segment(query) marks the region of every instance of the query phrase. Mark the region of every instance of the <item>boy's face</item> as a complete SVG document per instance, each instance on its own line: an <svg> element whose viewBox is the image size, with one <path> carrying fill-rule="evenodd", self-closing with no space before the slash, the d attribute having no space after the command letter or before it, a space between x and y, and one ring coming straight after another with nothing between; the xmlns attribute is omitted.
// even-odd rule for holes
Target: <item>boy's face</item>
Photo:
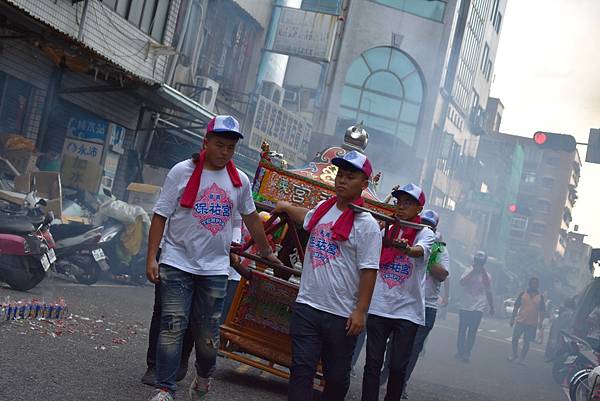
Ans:
<svg viewBox="0 0 600 401"><path fill-rule="evenodd" d="M342 167L338 167L338 169L334 183L336 195L340 198L350 201L354 201L361 196L363 190L368 187L368 177L361 171Z"/></svg>
<svg viewBox="0 0 600 401"><path fill-rule="evenodd" d="M540 289L539 288L539 280L536 278L531 278L529 282L529 288L536 290Z"/></svg>
<svg viewBox="0 0 600 401"><path fill-rule="evenodd" d="M421 213L423 208L416 199L407 193L400 193L397 198L396 209L395 215L399 218L403 220L411 220Z"/></svg>
<svg viewBox="0 0 600 401"><path fill-rule="evenodd" d="M220 169L225 167L229 161L233 158L238 138L223 135L207 134L205 145L206 153L206 157L210 164L215 167Z"/></svg>

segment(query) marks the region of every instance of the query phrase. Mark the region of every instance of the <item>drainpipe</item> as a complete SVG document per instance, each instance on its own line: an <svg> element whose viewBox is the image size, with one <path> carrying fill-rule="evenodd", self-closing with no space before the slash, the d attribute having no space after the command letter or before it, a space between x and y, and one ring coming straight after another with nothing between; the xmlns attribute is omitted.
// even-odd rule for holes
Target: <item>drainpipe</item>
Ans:
<svg viewBox="0 0 600 401"><path fill-rule="evenodd" d="M89 0L85 0L84 2L81 19L79 26L78 37L79 42L83 42L84 36L84 30L87 13L88 8L89 4Z"/></svg>

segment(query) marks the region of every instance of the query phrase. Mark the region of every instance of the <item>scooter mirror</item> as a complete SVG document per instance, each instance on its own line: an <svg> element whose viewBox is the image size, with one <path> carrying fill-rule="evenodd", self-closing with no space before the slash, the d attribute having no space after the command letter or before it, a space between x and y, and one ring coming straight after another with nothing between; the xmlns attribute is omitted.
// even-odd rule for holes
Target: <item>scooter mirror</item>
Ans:
<svg viewBox="0 0 600 401"><path fill-rule="evenodd" d="M44 225L50 225L50 224L54 219L54 215L52 211L49 211L46 215L46 216L43 222Z"/></svg>

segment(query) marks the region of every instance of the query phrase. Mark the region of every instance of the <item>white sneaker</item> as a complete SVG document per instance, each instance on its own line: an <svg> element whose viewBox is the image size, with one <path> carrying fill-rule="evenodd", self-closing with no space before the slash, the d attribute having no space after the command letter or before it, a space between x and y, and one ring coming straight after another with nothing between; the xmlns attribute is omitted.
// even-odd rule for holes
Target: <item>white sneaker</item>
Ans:
<svg viewBox="0 0 600 401"><path fill-rule="evenodd" d="M212 378L201 378L196 374L194 379L189 389L190 401L197 401L203 399L207 395L211 388Z"/></svg>
<svg viewBox="0 0 600 401"><path fill-rule="evenodd" d="M156 389L149 401L174 401L173 395L169 392L165 390L160 389Z"/></svg>

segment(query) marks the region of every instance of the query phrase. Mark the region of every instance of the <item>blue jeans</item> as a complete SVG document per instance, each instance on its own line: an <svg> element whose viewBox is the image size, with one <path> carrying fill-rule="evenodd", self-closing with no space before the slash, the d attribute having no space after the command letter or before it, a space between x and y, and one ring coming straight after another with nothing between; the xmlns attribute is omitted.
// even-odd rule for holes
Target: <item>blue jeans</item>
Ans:
<svg viewBox="0 0 600 401"><path fill-rule="evenodd" d="M295 303L293 307L293 313L290 326L290 333L292 341L292 362L290 379L288 389L288 401L306 401L313 400L313 382L319 360L322 362L325 385L322 397L322 401L343 401L349 388L352 356L355 348L357 337L346 335L346 318L321 311L304 304Z"/></svg>
<svg viewBox="0 0 600 401"><path fill-rule="evenodd" d="M474 346L479 326L482 320L483 312L479 311L469 311L460 309L459 312L459 324L457 340L457 347L458 355L465 358L469 358Z"/></svg>
<svg viewBox="0 0 600 401"><path fill-rule="evenodd" d="M191 274L167 265L161 264L160 269L161 320L157 354L157 373L156 388L167 389L174 394L176 388L176 374L180 362L184 335L189 325L191 325L194 337L196 353L196 369L199 376L205 378L210 377L215 369L217 355L219 344L219 325L227 283L227 275L211 276L202 276Z"/></svg>

